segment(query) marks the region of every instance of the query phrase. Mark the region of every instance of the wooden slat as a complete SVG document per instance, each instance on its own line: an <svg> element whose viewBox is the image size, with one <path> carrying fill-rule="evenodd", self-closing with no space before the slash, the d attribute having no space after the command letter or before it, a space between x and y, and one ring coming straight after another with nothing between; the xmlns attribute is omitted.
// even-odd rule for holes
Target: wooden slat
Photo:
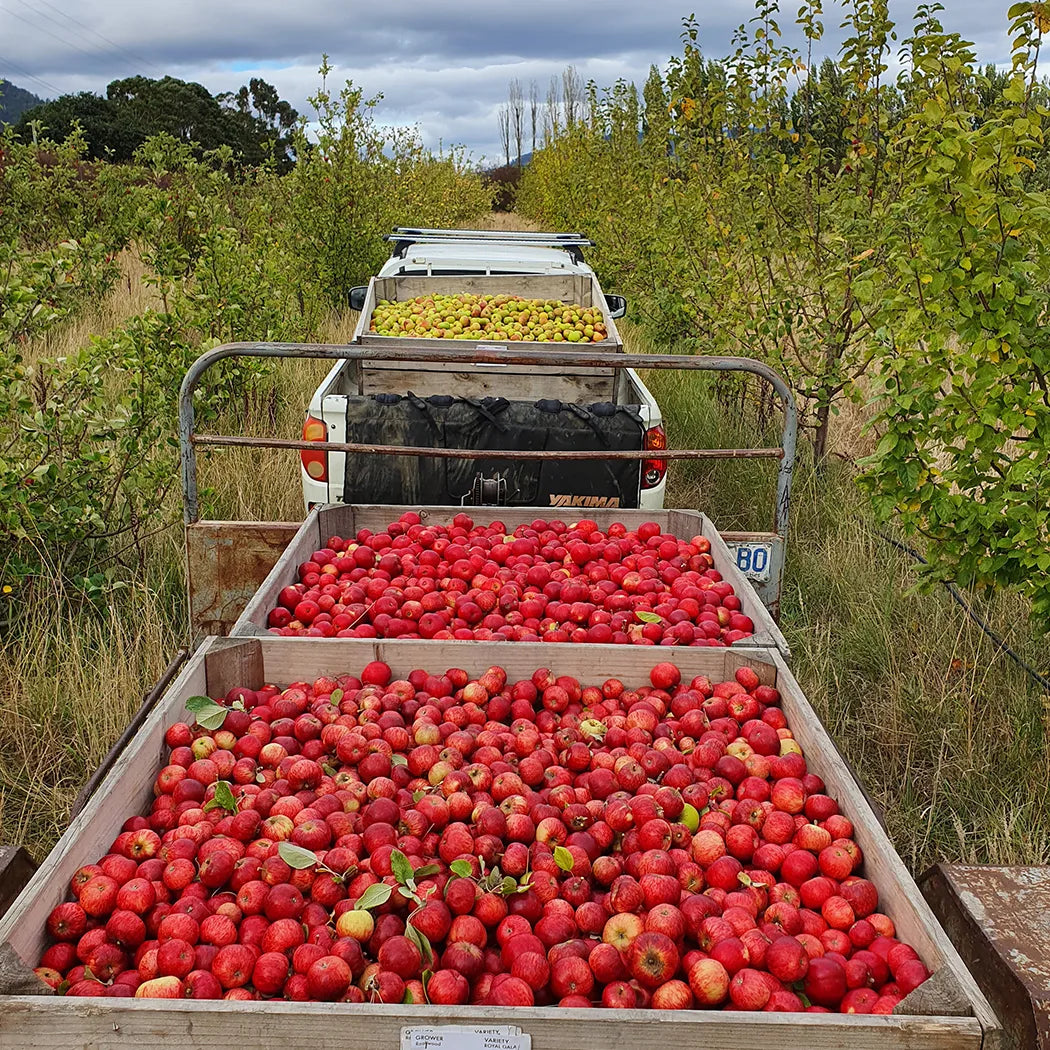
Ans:
<svg viewBox="0 0 1050 1050"><path fill-rule="evenodd" d="M153 795L152 786L165 753L164 732L169 724L186 714L185 699L206 692L204 655L216 640L210 639L191 659L149 716L85 807L73 821L12 906L0 921L0 942L8 941L26 963L35 967L42 951L46 917L54 907L66 899L71 879L77 868L104 855L127 817L146 810Z"/></svg>
<svg viewBox="0 0 1050 1050"><path fill-rule="evenodd" d="M863 851L866 875L880 891L880 909L893 919L899 937L911 944L932 970L946 964L972 1004L976 1015L986 1030L996 1032L1001 1028L994 1013L948 937L940 925L870 807L860 787L848 771L830 737L791 672L777 653L772 658L778 669L778 683L785 715L806 757L808 766L824 779L829 794L837 800L842 811L853 823L856 841Z"/></svg>
<svg viewBox="0 0 1050 1050"><path fill-rule="evenodd" d="M273 1050L398 1050L402 1027L437 1024L518 1025L532 1036L535 1050L756 1050L957 1050L977 1050L981 1044L981 1029L973 1018L922 1018L762 1013L619 1011L613 1016L580 1009L401 1006L274 1002L244 1002L111 999L78 1000L20 997L6 1000L0 1016L0 1045L23 1046L29 1033L34 1050L67 1050L71 1047L90 1047L94 1050L125 1050L130 1046L185 1045L200 1050Z"/></svg>
<svg viewBox="0 0 1050 1050"><path fill-rule="evenodd" d="M313 679L323 674L342 673L376 659L387 662L396 678L406 678L413 669L442 672L455 666L477 676L495 663L504 668L512 679L528 677L539 667L549 667L557 673L589 679L622 678L628 686L648 684L648 667L662 660L672 660L688 676L704 675L716 679L743 666L752 666L766 684L775 684L778 668L769 658L767 650L754 650L750 657L727 650L701 647L675 650L672 654L657 647L528 643L460 642L454 641L416 640L284 638L268 635L260 639L268 679L292 681Z"/></svg>
<svg viewBox="0 0 1050 1050"><path fill-rule="evenodd" d="M701 534L710 540L716 568L741 600L742 611L754 621L754 635L735 644L741 649L775 647L786 656L791 656L788 643L749 582L739 570L711 520L696 510L668 510L589 509L554 507L453 507L378 505L352 505L353 530L367 528L378 531L407 511L414 511L430 523L448 523L462 508L478 525L502 520L509 529L538 520L560 520L570 523L585 519L594 520L603 530L614 522L622 522L632 529L647 521L655 522L664 530L684 539ZM267 613L275 605L278 593L284 586L298 582L297 567L317 549L320 543L332 535L349 536L354 534L346 528L347 512L342 504L315 509L304 523L301 534L288 544L284 554L247 607L231 633L240 637L265 631Z"/></svg>
<svg viewBox="0 0 1050 1050"><path fill-rule="evenodd" d="M502 397L512 390L515 400L532 401L547 398L569 403L585 405L614 400L615 380L610 370L585 374L557 374L544 371L512 372L503 369L478 367L472 371L451 372L446 369L421 369L414 366L401 366L396 369L364 368L360 370L360 393L367 395L386 393L404 394L410 391L421 399L436 395L453 395L461 397Z"/></svg>

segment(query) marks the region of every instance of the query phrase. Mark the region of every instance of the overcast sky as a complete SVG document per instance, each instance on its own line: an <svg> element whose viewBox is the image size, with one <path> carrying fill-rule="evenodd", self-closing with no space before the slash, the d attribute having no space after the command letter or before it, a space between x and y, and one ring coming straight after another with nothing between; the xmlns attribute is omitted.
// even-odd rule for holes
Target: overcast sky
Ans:
<svg viewBox="0 0 1050 1050"><path fill-rule="evenodd" d="M728 52L732 28L753 15L752 0L517 0L399 0L344 4L309 0L0 0L0 76L45 97L83 89L103 93L109 80L136 74L171 75L201 83L214 93L235 89L255 75L267 79L303 114L310 114L306 99L319 83L317 70L322 52L329 53L337 86L349 77L368 94L384 94L377 116L384 123L417 125L427 145L458 143L469 147L475 160L502 161L496 115L512 79L537 82L542 100L551 76L573 63L583 78L607 87L620 77L642 84L652 63L662 67L680 50L681 17L696 10L704 52L713 58ZM1008 62L1006 0L943 0L945 25L976 43L981 61ZM840 34L835 0L826 0L827 49L833 52ZM901 29L908 30L915 3L890 0ZM782 26L788 36L797 0L787 0Z"/></svg>

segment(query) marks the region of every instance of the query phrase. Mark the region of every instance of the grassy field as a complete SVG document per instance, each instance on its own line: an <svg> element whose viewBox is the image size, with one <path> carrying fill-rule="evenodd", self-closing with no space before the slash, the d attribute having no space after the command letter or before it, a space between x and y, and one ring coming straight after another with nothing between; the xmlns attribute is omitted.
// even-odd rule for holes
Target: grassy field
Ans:
<svg viewBox="0 0 1050 1050"><path fill-rule="evenodd" d="M850 460L864 449L861 415L839 427L836 466L818 479L803 452L795 484L782 624L794 650L796 675L884 813L887 826L903 857L918 872L934 859L1041 863L1050 860L1050 789L1046 775L1050 726L1045 697L963 614L945 592L915 595L912 562L880 537L851 478ZM63 830L74 798L186 635L181 561L181 525L174 524L151 537L144 578L92 605L54 588L31 616L12 594L0 615L20 624L0 649L0 842L22 842L40 858ZM302 515L297 463L293 455L241 450L215 452L202 463L202 483L214 491L213 513L232 518L294 519ZM771 524L774 469L768 465L741 462L677 465L672 470L668 505L702 508L723 528L765 528ZM734 394L715 382L664 371L647 377L669 420L672 446L750 444L775 440L732 404ZM225 420L228 432L295 434L324 364L287 362L275 374L273 399L245 418ZM150 305L140 268L130 256L125 262L126 277L97 312L82 317L28 354L55 356L80 344L89 333L104 332ZM1002 595L977 606L1014 648L1043 670L1050 664L1050 655L1028 631L1022 602ZM349 338L353 316L332 316L324 335L335 343ZM626 323L623 328L630 350L651 350L641 332ZM512 229L515 219L494 213L484 225Z"/></svg>

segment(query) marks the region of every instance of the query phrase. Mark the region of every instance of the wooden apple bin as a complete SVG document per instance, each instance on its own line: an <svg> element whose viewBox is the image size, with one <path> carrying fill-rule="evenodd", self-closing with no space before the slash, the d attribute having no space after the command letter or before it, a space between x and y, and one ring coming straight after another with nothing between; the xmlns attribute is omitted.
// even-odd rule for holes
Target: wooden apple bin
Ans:
<svg viewBox="0 0 1050 1050"><path fill-rule="evenodd" d="M619 646L287 639L271 637L252 639L209 639L194 655L114 765L98 790L0 922L0 1047L111 1049L176 1044L207 1050L269 1050L277 1045L285 1050L398 1050L403 1028L424 1025L517 1025L531 1038L533 1050L794 1050L849 1047L853 1050L996 1047L1001 1031L995 1016L916 887L781 656L746 654L730 649L687 648L674 650ZM398 678L419 667L438 672L455 666L477 675L495 663L504 667L513 681L543 666L593 684L615 676L630 686L646 684L651 666L672 654L685 678L702 674L721 681L746 664L781 692L783 710L809 762L855 826L855 836L865 855L865 872L880 890L881 908L893 918L900 936L914 946L934 974L889 1016L789 1013L606 1011L591 1009L460 1007L57 997L50 994L3 994L33 986L32 969L46 945L46 917L66 896L75 869L104 855L128 815L148 811L154 777L165 755L164 732L169 723L188 718L186 698L204 693L219 697L236 684L252 687L357 671L374 658L388 662Z"/></svg>
<svg viewBox="0 0 1050 1050"><path fill-rule="evenodd" d="M754 634L735 643L732 648L743 650L774 648L790 659L789 645L750 581L742 574L713 522L702 512L687 510L586 510L562 508L470 507L464 508L334 504L316 508L311 512L246 607L230 633L235 636L267 635L267 616L283 587L299 582L298 568L333 535L352 536L363 527L378 533L406 511L418 512L426 523L448 524L461 509L482 526L501 520L510 530L538 519L574 522L589 518L602 528L619 521L632 528L651 520L667 532L685 540L699 534L710 540L715 566L740 599L742 612L751 618L755 626ZM773 545L772 571L778 573L782 566L783 548L775 534L761 534Z"/></svg>

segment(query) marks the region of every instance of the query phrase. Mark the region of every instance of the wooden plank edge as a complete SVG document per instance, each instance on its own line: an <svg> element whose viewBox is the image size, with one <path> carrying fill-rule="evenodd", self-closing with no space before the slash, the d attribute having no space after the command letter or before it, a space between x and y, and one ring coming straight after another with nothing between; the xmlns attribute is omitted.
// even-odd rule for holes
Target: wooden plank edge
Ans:
<svg viewBox="0 0 1050 1050"><path fill-rule="evenodd" d="M704 512L702 516L705 526L703 533L710 541L718 572L733 585L734 591L741 600L743 607L746 597L749 608L745 611L754 621L756 628L753 640L762 645L769 644L776 647L787 660L791 658L790 647L786 638L759 597L751 583L737 567L727 546L713 521Z"/></svg>
<svg viewBox="0 0 1050 1050"><path fill-rule="evenodd" d="M246 1025L242 1037L259 1036L249 1046L268 1045L275 1033L301 1035L301 1046L316 1045L317 1031L295 1028L313 1022L359 1030L363 1046L371 1039L395 1037L402 1026L457 1024L487 1025L514 1023L549 1045L598 1047L609 1037L594 1029L605 1022L615 1022L617 1046L660 1047L672 1050L694 1047L753 1047L759 1038L765 1050L796 1050L800 1047L852 1048L871 1050L881 1047L976 1048L981 1044L981 1027L973 1017L760 1013L692 1010L674 1012L625 1010L610 1019L605 1011L590 1009L460 1007L244 1001L115 999L72 1000L51 996L12 996L1 999L0 1033L34 1034L34 1046L62 1046L61 1042L42 1042L49 1031L62 1039L64 1029L75 1028L78 1037L93 1041L105 1033L108 1045L128 1045L128 1039L156 1038L161 1032L192 1031L195 1046L227 1046L237 1039L237 1025ZM226 1042L200 1042L207 1033Z"/></svg>
<svg viewBox="0 0 1050 1050"><path fill-rule="evenodd" d="M985 1037L994 1041L1001 1036L1002 1027L994 1011L926 901L885 831L868 804L863 792L843 763L843 768L856 788L842 808L856 827L859 813L864 821L867 833L873 838L884 858L895 885L906 897L920 924L924 927L926 934L968 999ZM772 653L772 658L777 667L779 688L792 690L795 702L803 716L808 735L823 737L827 747L838 753L834 743L785 661L778 653Z"/></svg>

